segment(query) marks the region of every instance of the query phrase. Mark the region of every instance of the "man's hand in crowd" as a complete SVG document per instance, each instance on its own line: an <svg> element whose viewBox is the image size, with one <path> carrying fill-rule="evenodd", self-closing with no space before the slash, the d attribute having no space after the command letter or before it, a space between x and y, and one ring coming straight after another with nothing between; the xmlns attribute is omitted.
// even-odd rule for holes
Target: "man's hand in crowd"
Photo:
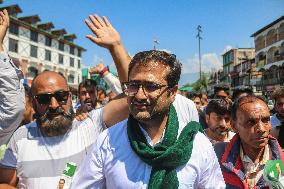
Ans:
<svg viewBox="0 0 284 189"><path fill-rule="evenodd" d="M121 45L121 41L119 33L114 29L108 19L104 16L101 19L99 16L95 15L91 15L90 14L89 19L90 20L86 19L85 22L90 29L96 36L96 37L92 35L87 35L86 37L98 45L102 47L106 48L110 50L115 46L117 45Z"/></svg>
<svg viewBox="0 0 284 189"><path fill-rule="evenodd" d="M102 72L105 67L104 64L100 63L101 64L97 64L95 67L91 68L92 69L88 72L91 74L100 74L100 72Z"/></svg>
<svg viewBox="0 0 284 189"><path fill-rule="evenodd" d="M86 119L88 116L89 107L85 104L83 104L76 110L76 114L75 118L79 121L82 121Z"/></svg>
<svg viewBox="0 0 284 189"><path fill-rule="evenodd" d="M0 11L0 51L3 51L4 50L3 45L3 41L7 31L7 29L9 26L9 17L8 12L5 8L3 11Z"/></svg>

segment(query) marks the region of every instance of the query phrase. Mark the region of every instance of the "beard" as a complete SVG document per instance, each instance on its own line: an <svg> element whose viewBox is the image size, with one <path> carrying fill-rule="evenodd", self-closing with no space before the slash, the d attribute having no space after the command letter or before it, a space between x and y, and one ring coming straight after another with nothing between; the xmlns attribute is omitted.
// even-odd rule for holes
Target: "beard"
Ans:
<svg viewBox="0 0 284 189"><path fill-rule="evenodd" d="M164 102L160 103L157 101L153 102L149 102L151 101L147 99L148 100L138 102L138 101L133 100L130 104L129 106L130 110L130 114L137 120L141 122L147 122L152 120L161 119L169 112L169 105Z"/></svg>
<svg viewBox="0 0 284 189"><path fill-rule="evenodd" d="M230 128L220 129L219 127L215 128L210 128L209 126L209 128L212 132L218 134L216 135L224 136L228 135L229 131L231 131L231 129Z"/></svg>
<svg viewBox="0 0 284 189"><path fill-rule="evenodd" d="M74 117L75 119L75 114L72 107L66 112L60 107L59 107L55 110L51 109L47 110L47 111L44 115L40 116L41 115L36 114L36 121L40 128L43 133L48 136L58 136L63 135L71 128ZM52 114L57 114L57 116L52 116Z"/></svg>
<svg viewBox="0 0 284 189"><path fill-rule="evenodd" d="M89 112L96 108L97 102L97 100L93 101L89 98L87 99L83 102L83 104L87 109L88 113Z"/></svg>

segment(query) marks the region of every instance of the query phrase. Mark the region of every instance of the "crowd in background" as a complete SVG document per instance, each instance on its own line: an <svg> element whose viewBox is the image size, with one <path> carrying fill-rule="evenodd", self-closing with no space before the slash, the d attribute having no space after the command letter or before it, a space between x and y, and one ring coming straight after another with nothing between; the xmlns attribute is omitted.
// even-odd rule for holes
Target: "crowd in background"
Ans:
<svg viewBox="0 0 284 189"><path fill-rule="evenodd" d="M31 87L22 85L22 72L16 67L3 48L3 40L9 25L9 15L5 10L0 13L0 103L0 188L160 188L284 188L280 180L284 157L282 151L284 147L284 88L277 89L270 98L274 101L274 107L270 109L267 104L267 99L254 95L250 89L232 89L225 85L216 85L212 97L204 93L188 92L182 95L178 89L178 84L182 67L176 56L163 51L153 50L140 52L130 58L123 46L119 34L106 17L90 16L85 21L93 35L87 36L92 42L108 50L113 58L119 75L115 77L104 64L98 64L90 72L99 74L109 87L108 91L101 88L94 80L88 79L79 84L77 95L77 102L72 104L72 94L64 76L52 71L45 71L36 76L32 82ZM267 179L264 174L264 167L269 160L280 160L278 176L272 175Z"/></svg>

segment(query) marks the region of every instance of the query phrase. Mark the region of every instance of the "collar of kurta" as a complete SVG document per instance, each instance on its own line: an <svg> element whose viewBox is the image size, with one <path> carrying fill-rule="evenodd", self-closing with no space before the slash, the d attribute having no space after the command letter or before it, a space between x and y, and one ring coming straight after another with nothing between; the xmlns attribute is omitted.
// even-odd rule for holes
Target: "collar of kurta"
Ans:
<svg viewBox="0 0 284 189"><path fill-rule="evenodd" d="M186 125L181 132L182 133L178 136L179 123L176 111L172 104L169 109L169 114L165 131L164 136L162 142L152 147L147 141L144 135L139 126L139 122L130 115L128 120L127 127L127 131L130 144L134 152L139 156L142 161L153 167L152 168L148 188L152 189L165 188L178 188L179 184L177 177L176 168L179 166L185 165L189 160L191 156L193 145L194 138L197 132L202 130L200 124L197 122L191 122Z"/></svg>

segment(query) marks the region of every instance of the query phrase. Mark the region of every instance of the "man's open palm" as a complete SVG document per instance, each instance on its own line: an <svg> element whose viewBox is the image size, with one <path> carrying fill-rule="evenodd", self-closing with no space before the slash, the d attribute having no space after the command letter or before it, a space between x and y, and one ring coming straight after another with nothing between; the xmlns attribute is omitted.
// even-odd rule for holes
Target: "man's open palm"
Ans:
<svg viewBox="0 0 284 189"><path fill-rule="evenodd" d="M3 41L6 34L7 29L9 26L9 17L8 13L6 9L2 10L4 11L0 11L0 41L1 45L0 43L1 47L3 45Z"/></svg>
<svg viewBox="0 0 284 189"><path fill-rule="evenodd" d="M114 29L108 20L104 15L102 18L102 20L99 16L95 15L91 15L90 14L89 19L90 20L86 19L85 22L90 29L96 36L96 37L92 35L85 36L98 45L102 47L110 49L112 47L120 43L120 36L118 32Z"/></svg>

